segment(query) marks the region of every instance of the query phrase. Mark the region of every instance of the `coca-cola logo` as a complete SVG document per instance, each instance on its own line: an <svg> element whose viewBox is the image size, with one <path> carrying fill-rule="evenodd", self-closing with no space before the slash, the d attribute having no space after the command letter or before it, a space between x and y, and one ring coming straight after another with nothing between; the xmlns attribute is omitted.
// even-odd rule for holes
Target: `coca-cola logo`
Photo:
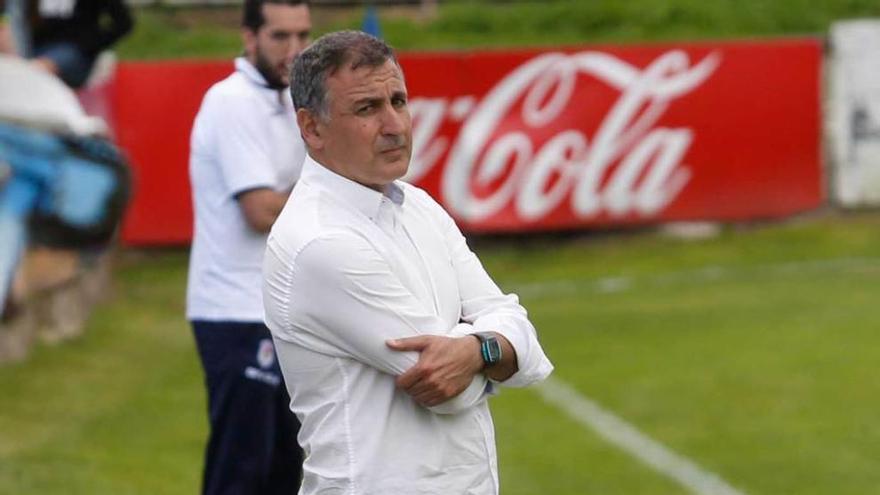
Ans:
<svg viewBox="0 0 880 495"><path fill-rule="evenodd" d="M406 180L416 183L446 157L439 188L447 208L458 218L471 222L483 221L511 204L520 220L538 220L569 198L571 210L577 218L591 217L603 212L614 218L630 214L649 216L656 214L677 197L692 175L683 160L695 136L691 127L665 127L656 125L671 103L701 85L720 66L721 54L714 51L692 65L686 52L672 49L641 68L606 53L591 51L570 54L548 53L533 58L509 73L480 100L472 96L450 98L413 98L409 104L413 119L414 157ZM618 96L590 137L583 129L567 128L556 119L571 104L579 78L590 77L615 90ZM446 120L461 122L461 128L453 140L438 131ZM498 135L499 125L514 116L522 125ZM495 185L488 193L474 194L474 183ZM536 143L535 135L548 135L552 136Z"/></svg>

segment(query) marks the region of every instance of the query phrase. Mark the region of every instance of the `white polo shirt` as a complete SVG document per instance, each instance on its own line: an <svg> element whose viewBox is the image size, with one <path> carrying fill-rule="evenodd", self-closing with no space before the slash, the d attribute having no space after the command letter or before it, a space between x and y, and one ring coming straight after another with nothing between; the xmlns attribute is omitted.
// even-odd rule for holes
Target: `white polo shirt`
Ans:
<svg viewBox="0 0 880 495"><path fill-rule="evenodd" d="M264 321L261 291L261 268L267 235L252 230L248 225L235 195L256 188L270 188L279 192L290 191L299 176L305 152L289 92L270 89L260 73L243 57L235 60L235 72L209 89L196 116L191 136L190 174L195 220L187 292L187 318L214 321Z"/></svg>
<svg viewBox="0 0 880 495"><path fill-rule="evenodd" d="M402 182L393 182L383 194L353 182L306 158L301 179L270 233L265 261L266 323L273 335L280 365L292 399L291 407L302 423L298 439L306 453L301 495L342 494L496 495L499 489L493 424L486 400L493 386L479 373L465 391L445 403L426 409L395 385L395 378L417 362L418 353L393 351L385 345L388 339L425 335L462 336L479 331L495 331L505 336L516 351L519 371L500 385L525 386L548 377L553 368L542 349L534 329L516 295L504 295L488 275L449 215L422 190Z"/></svg>

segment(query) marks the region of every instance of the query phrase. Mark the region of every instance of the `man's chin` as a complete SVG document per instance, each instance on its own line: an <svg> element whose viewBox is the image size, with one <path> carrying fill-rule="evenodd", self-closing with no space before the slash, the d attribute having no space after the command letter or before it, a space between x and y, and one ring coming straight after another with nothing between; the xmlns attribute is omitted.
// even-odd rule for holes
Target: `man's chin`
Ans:
<svg viewBox="0 0 880 495"><path fill-rule="evenodd" d="M290 76L290 70L285 68L281 68L278 75L277 80L280 83L286 85L284 86L289 86L290 82L289 74Z"/></svg>
<svg viewBox="0 0 880 495"><path fill-rule="evenodd" d="M409 163L409 158L408 156L398 160L393 161L387 164L391 175L393 176L395 180L400 178L407 174Z"/></svg>
<svg viewBox="0 0 880 495"><path fill-rule="evenodd" d="M392 157L388 156L385 161L385 168L389 174L398 178L406 174L409 164L409 158L404 156Z"/></svg>
<svg viewBox="0 0 880 495"><path fill-rule="evenodd" d="M274 78L267 82L269 87L276 90L280 90L285 89L289 87L289 80L286 78Z"/></svg>

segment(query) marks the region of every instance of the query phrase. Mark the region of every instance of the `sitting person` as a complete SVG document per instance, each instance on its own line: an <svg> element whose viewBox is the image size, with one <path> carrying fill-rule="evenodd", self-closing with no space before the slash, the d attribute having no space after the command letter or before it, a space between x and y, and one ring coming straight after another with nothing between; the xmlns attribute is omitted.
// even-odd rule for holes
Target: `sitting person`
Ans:
<svg viewBox="0 0 880 495"><path fill-rule="evenodd" d="M132 29L133 21L129 10L123 0L0 0L0 10L8 15L4 24L12 24L2 29L13 33L18 54L33 59L34 64L58 76L71 88L78 89L86 83L99 53L112 46ZM0 40L0 51L6 46L7 52L11 43ZM15 12L22 12L22 15L11 15ZM7 33L4 38L13 38ZM0 39L5 36L0 31Z"/></svg>

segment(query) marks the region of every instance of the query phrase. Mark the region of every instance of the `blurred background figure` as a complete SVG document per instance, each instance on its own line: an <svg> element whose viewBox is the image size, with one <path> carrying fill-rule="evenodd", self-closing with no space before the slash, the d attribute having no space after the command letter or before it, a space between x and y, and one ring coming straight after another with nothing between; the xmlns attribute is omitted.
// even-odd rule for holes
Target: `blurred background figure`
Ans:
<svg viewBox="0 0 880 495"><path fill-rule="evenodd" d="M292 61L309 42L311 21L308 3L301 0L245 0L241 27L244 55L235 60L235 72L210 88L204 98L192 128L190 166L195 222L188 278L186 315L192 325L208 388L210 434L205 452L203 494L292 494L298 492L302 469L302 452L295 439L300 425L289 408L290 399L283 382L269 330L263 322L261 269L268 233L298 179L305 153L288 89Z"/></svg>
<svg viewBox="0 0 880 495"><path fill-rule="evenodd" d="M101 119L86 115L73 92L57 78L16 57L5 55L0 57L0 312L9 317L9 302L23 300L23 294L11 294L12 282L26 248L36 240L42 246L70 251L74 256L81 249L106 247L115 233L128 197L129 175L125 159L107 138L107 127Z"/></svg>
<svg viewBox="0 0 880 495"><path fill-rule="evenodd" d="M133 28L133 20L129 10L123 0L0 0L0 5L6 13L9 34L5 34L7 54L11 45L20 56L32 59L34 64L58 76L71 88L81 88L87 81L99 54L112 46Z"/></svg>
<svg viewBox="0 0 880 495"><path fill-rule="evenodd" d="M132 29L133 22L127 6L122 0L0 0L0 89L0 230L0 299L5 337L0 359L24 357L34 336L52 343L80 335L91 308L104 290L109 262L103 253L114 237L128 199L130 175L127 162L110 138L111 132L104 118L109 118L106 88L76 93L89 79L98 56Z"/></svg>
<svg viewBox="0 0 880 495"><path fill-rule="evenodd" d="M365 12L361 27L362 31L377 38L382 38L381 28L378 11L374 5L369 4Z"/></svg>
<svg viewBox="0 0 880 495"><path fill-rule="evenodd" d="M20 46L26 45L27 32L24 12L25 10L26 0L0 0L0 54L13 55L20 53Z"/></svg>

